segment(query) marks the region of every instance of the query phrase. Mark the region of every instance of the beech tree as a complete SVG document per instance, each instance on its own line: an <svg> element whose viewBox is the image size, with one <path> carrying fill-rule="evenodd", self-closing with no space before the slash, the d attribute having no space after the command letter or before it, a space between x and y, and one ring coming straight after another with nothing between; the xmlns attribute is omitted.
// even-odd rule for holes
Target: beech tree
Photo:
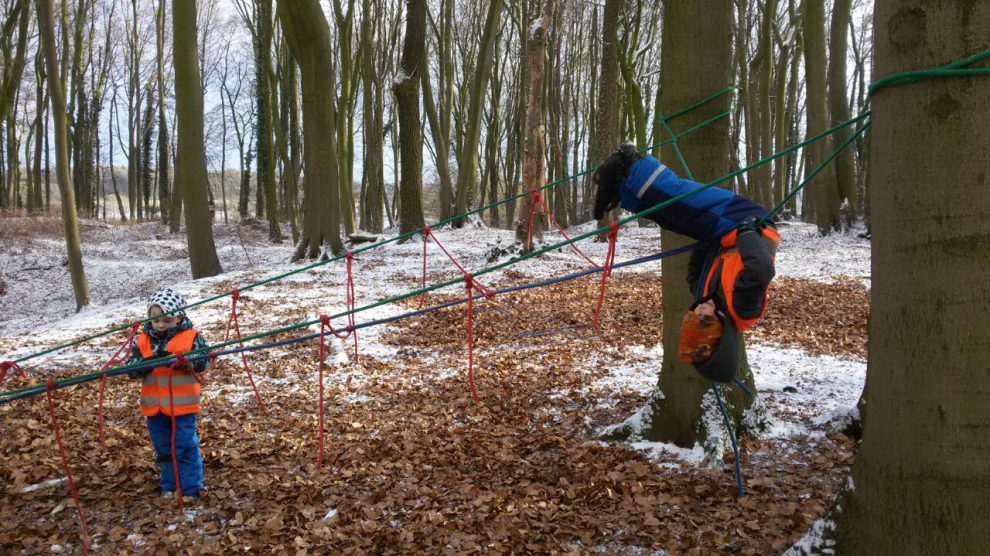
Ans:
<svg viewBox="0 0 990 556"><path fill-rule="evenodd" d="M200 78L196 34L196 0L173 0L173 58L175 77L176 111L178 126L176 181L180 183L185 211L186 235L193 278L213 276L222 272L216 251L208 202L208 181L205 155L203 97Z"/></svg>
<svg viewBox="0 0 990 556"><path fill-rule="evenodd" d="M298 62L302 79L304 164L305 168L304 185L306 199L303 205L303 230L292 259L315 258L323 255L323 246L327 244L335 255L343 252L343 243L340 236L340 216L336 135L330 131L336 129L336 113L333 103L327 100L335 97L334 74L330 58L332 50L329 27L318 0L278 0L278 15L286 42L293 56Z"/></svg>
<svg viewBox="0 0 990 556"><path fill-rule="evenodd" d="M57 56L52 11L52 0L37 0L38 27L42 38L45 60L49 93L54 121L55 151L57 181L61 198L61 209L66 241L69 268L77 311L90 303L90 296L83 265L74 194L70 178L68 138L65 97Z"/></svg>
<svg viewBox="0 0 990 556"><path fill-rule="evenodd" d="M924 80L878 89L872 97L873 125L870 201L872 208L872 295L869 327L868 396L869 412L848 490L840 499L836 549L843 554L978 554L986 552L990 483L985 478L990 456L990 399L986 387L990 324L986 308L990 295L986 271L990 264L986 239L990 200L986 190L990 153L990 112L986 109L990 80L985 75ZM990 48L990 3L876 0L876 54L873 81L906 71L940 67Z"/></svg>

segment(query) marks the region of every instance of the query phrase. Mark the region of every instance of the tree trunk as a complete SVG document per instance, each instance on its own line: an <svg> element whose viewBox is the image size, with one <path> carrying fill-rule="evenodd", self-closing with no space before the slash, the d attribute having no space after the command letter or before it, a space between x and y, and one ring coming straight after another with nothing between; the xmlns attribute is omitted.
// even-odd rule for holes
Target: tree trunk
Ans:
<svg viewBox="0 0 990 556"><path fill-rule="evenodd" d="M427 71L425 51L425 30L426 8L424 0L407 0L407 23L400 70L401 78L397 78L394 88L398 112L399 138L401 157L401 176L400 193L401 197L400 222L400 233L407 233L423 227L424 221L422 202L422 142L420 130L419 94L420 72Z"/></svg>
<svg viewBox="0 0 990 556"><path fill-rule="evenodd" d="M550 25L557 0L546 0L540 22L528 26L527 59L529 78L529 92L526 107L526 116L523 142L524 146L523 165L523 190L532 192L519 205L520 212L517 217L516 240L522 243L524 253L529 251L532 247L529 233L532 226L532 236L541 239L547 217L542 207L535 203L534 194L539 194L535 190L546 182L545 155L545 129L543 124L544 62Z"/></svg>
<svg viewBox="0 0 990 556"><path fill-rule="evenodd" d="M257 144L256 176L259 207L263 204L269 227L269 239L274 243L281 243L281 232L279 226L276 199L275 176L275 154L273 142L272 83L270 77L273 73L271 57L272 53L272 7L271 0L255 0L256 31L255 36L257 124ZM263 210L259 210L259 217Z"/></svg>
<svg viewBox="0 0 990 556"><path fill-rule="evenodd" d="M455 204L455 214L464 214L467 210L469 193L477 184L478 150L480 139L480 124L485 99L484 94L491 71L491 67L494 56L494 45L497 38L502 8L502 0L491 0L482 33L475 74L471 86L471 92L466 115L467 124L458 164L458 177ZM460 227L467 221L462 218L454 223Z"/></svg>
<svg viewBox="0 0 990 556"><path fill-rule="evenodd" d="M344 248L340 235L340 208L339 204L337 148L335 130L337 116L331 99L336 95L330 56L332 51L329 27L318 0L278 0L278 15L286 42L294 58L298 61L302 77L304 162L305 170L304 183L305 195L302 236L293 256L293 260L321 257L324 245L328 245L334 255L342 253Z"/></svg>
<svg viewBox="0 0 990 556"><path fill-rule="evenodd" d="M602 28L603 46L602 51L595 128L589 156L593 164L597 165L614 150L620 141L621 112L618 104L621 97L618 36L619 22L626 0L605 0ZM599 227L606 225L611 215L605 215L602 221L598 223ZM601 235L598 239L603 241L605 236Z"/></svg>
<svg viewBox="0 0 990 556"><path fill-rule="evenodd" d="M187 242L193 279L217 275L222 271L216 252L208 203L208 179L205 155L203 113L203 93L200 82L196 34L196 9L195 0L173 0L173 54L177 123L177 146L176 183L181 183L185 217Z"/></svg>
<svg viewBox="0 0 990 556"><path fill-rule="evenodd" d="M847 92L846 64L851 4L852 0L835 0L832 16L828 73L831 126L849 119L850 115ZM857 200L853 149L844 149L834 161L839 203L845 204L842 224L849 227L855 219L857 212ZM846 127L831 136L831 148L836 149L852 134L852 128Z"/></svg>
<svg viewBox="0 0 990 556"><path fill-rule="evenodd" d="M702 378L692 366L680 362L678 356L679 322L694 299L685 280L688 257L663 258L663 360L656 393L651 397L648 423L642 434L646 438L689 447L702 440L708 453L721 453L724 430L710 391L711 384ZM661 105L667 111L696 102L730 81L733 17L731 10L721 10L722 0L697 0L693 2L672 1L665 4L665 31L662 44L664 55L660 78ZM729 120L721 119L679 140L681 151L695 178L703 181L717 178L730 172ZM752 401L731 387L722 389L736 424L741 421L742 413ZM690 118L699 123L727 109L731 99L724 96L693 111ZM688 243L688 239L663 229L660 243L665 251ZM739 373L741 379L752 385L752 376L747 366L743 366ZM717 423L717 430L709 430L706 423Z"/></svg>
<svg viewBox="0 0 990 556"><path fill-rule="evenodd" d="M49 94L54 120L56 167L57 180L61 196L62 216L65 231L68 263L77 311L90 303L90 295L83 265L74 194L70 181L68 162L68 132L66 118L65 96L59 72L54 33L51 0L37 0L38 22L48 75Z"/></svg>
<svg viewBox="0 0 990 556"><path fill-rule="evenodd" d="M165 11L165 0L160 0L156 13L156 76L158 92L158 132L157 145L158 149L157 170L157 178L162 224L168 224L171 207L171 191L169 172L170 161L168 148L169 142L165 106L164 53ZM223 151L225 152L225 140Z"/></svg>
<svg viewBox="0 0 990 556"><path fill-rule="evenodd" d="M361 228L374 233L381 233L383 229L384 192L383 173L383 139L382 98L381 81L376 70L375 50L373 41L374 29L373 7L371 0L364 0L362 9L361 38L364 53L362 73L363 85L363 107L365 147L364 177L362 190L364 202L361 217ZM438 168L442 165L438 159ZM429 75L425 70L422 75Z"/></svg>
<svg viewBox="0 0 990 556"><path fill-rule="evenodd" d="M827 110L824 20L824 4L819 0L803 0L803 23L805 46L804 50L807 88L807 136L813 136L829 128ZM839 228L839 199L834 165L828 165L813 181L807 188L806 203L811 212L805 212L805 218L814 220L823 236ZM821 140L807 147L808 159L806 171L810 173L828 155L830 142L826 140Z"/></svg>
<svg viewBox="0 0 990 556"><path fill-rule="evenodd" d="M990 78L975 76L926 80L879 89L872 99L871 191L873 246L872 268L873 294L869 327L869 417L865 422L863 440L838 519L838 549L844 554L985 554L990 485L985 477L990 457L990 393L986 387L990 324L986 308L990 292L985 270L990 266L990 246L986 239L990 200L986 192L990 153L990 112L986 108ZM876 0L874 80L902 72L939 66L990 48L990 4L893 0Z"/></svg>

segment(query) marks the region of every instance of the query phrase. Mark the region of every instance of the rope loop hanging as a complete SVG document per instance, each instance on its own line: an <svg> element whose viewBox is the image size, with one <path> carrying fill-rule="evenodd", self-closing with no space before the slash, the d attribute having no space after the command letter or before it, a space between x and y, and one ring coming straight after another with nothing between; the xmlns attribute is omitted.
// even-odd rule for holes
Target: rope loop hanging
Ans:
<svg viewBox="0 0 990 556"><path fill-rule="evenodd" d="M73 499L75 504L80 525L80 537L82 544L83 554L87 556L89 545L89 536L86 522L81 505L77 489L72 475L68 457L61 436L56 418L52 393L54 389L54 382L51 378L46 381L46 393L52 426L55 438L59 449L61 461L66 474L67 479Z"/></svg>
<svg viewBox="0 0 990 556"><path fill-rule="evenodd" d="M129 337L100 369L102 372L126 361L126 357L121 354L132 345L140 327L139 321L133 321L131 327ZM105 440L105 429L104 406L105 394L107 382L107 373L103 372L101 376L101 380L98 405L98 414L99 436L101 452L105 454L107 450Z"/></svg>
<svg viewBox="0 0 990 556"><path fill-rule="evenodd" d="M231 303L231 313L227 323L224 342L229 342L232 330L236 334L236 338L239 346L243 346L242 337L239 325L237 306L240 295L239 290L235 289L231 292L232 305ZM260 410L262 414L267 416L268 412L265 404L258 390L250 369L246 356L246 352L242 351L241 356L243 368L248 377Z"/></svg>
<svg viewBox="0 0 990 556"><path fill-rule="evenodd" d="M613 221L609 223L610 228L608 239L609 242L606 257L603 266L598 299L596 308L594 314L594 329L599 331L600 315L603 304L607 281L611 274L614 264L616 245L618 230L618 223Z"/></svg>

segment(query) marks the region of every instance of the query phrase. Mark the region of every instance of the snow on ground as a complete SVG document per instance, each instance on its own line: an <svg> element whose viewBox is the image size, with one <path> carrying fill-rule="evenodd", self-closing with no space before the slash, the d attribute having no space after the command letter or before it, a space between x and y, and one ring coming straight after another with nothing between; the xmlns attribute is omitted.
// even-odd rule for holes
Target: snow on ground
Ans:
<svg viewBox="0 0 990 556"><path fill-rule="evenodd" d="M0 270L8 294L0 298L0 353L3 359L12 359L143 317L146 295L164 286L174 287L191 303L267 278L295 271L314 264L290 263L291 244L272 245L264 240L263 226L217 226L216 241L224 273L208 279L191 280L184 237L171 235L159 224L152 222L113 227L88 221L82 224L84 261L94 304L75 314L67 268L61 265L65 248L56 232L6 242L0 251L5 261ZM749 354L759 388L777 416L801 414L819 423L851 413L865 380L865 361L807 354L800 350L751 344ZM310 307L307 320L344 311L344 263L339 261L310 268L256 288L242 290L240 321L244 335L294 323L279 319L279 306ZM777 260L778 275L829 282L839 277L851 277L869 285L870 244L855 231L821 238L812 224L786 223L781 226L782 244ZM354 271L358 308L420 287L423 245L419 235L404 243L391 243L354 255ZM619 359L603 361L596 356L584 364L589 368L606 365L610 374L593 386L604 391L647 393L653 389L662 356L661 346L630 346ZM493 229L474 221L463 229L434 229L434 233L467 270L476 271L494 264L486 260L492 251L512 248L513 232ZM587 262L566 247L475 277L492 289L505 285L507 279L532 281L585 269ZM30 360L27 364L56 368L103 363L112 347L90 343ZM657 228L623 227L616 252L619 261L655 253L660 243ZM194 324L222 327L229 317L230 296L190 309ZM364 328L359 332L361 352L384 360L395 356L400 349L378 341L385 327ZM459 277L433 240L427 247L428 284ZM359 313L357 322L390 317L410 311L409 307L388 303ZM769 434L782 437L808 433L805 425L778 417ZM594 261L603 261L608 244L588 239L578 242L580 250ZM660 274L659 260L616 271ZM249 401L253 394L233 385L223 391L224 395ZM571 236L594 230L592 222L570 229ZM456 284L434 293L463 294L463 285ZM642 443L641 449L675 452L679 449ZM547 233L545 245L560 241L560 234ZM337 340L336 357L347 358L341 342ZM282 379L258 377L259 385ZM117 345L125 335L118 332L110 343ZM319 325L312 325L301 332L319 332ZM271 357L286 356L285 350L275 349ZM334 326L346 326L345 318L336 318ZM252 310L251 303L264 307L263 311ZM362 380L357 372L346 380ZM8 225L17 219L3 219L0 224ZM392 237L398 230L391 229L383 237ZM697 460L690 452L683 459Z"/></svg>
<svg viewBox="0 0 990 556"><path fill-rule="evenodd" d="M297 323L301 312L307 321L344 311L346 270L343 261L320 265L290 263L291 244L269 245L263 225L216 226L216 243L224 273L208 279L191 280L184 237L171 235L157 222L111 226L89 221L82 222L84 263L94 303L76 314L57 220L34 234L19 234L3 226L18 226L17 218L0 219L0 287L7 289L0 299L0 360L13 359L144 317L146 295L164 286L174 287L192 303L242 286L240 324L245 335ZM762 400L771 418L767 439L822 435L822 424L842 422L853 412L864 381L866 363L862 359L811 355L802 350L750 343L748 354ZM587 262L566 247L487 274L476 271L491 265L489 254L513 247L513 231L495 230L473 222L465 228L433 230L440 241L478 281L491 288L554 277L587 268ZM783 240L777 259L778 276L829 282L842 277L854 278L869 287L870 243L853 232L821 238L810 224L788 223L780 227ZM355 255L354 266L358 308L420 287L423 243L418 235L403 244L391 243ZM618 394L634 393L644 398L654 389L663 354L661 346L630 345L616 352L602 351L576 363L575 373L606 369L608 374L588 383L584 391L596 393L600 406L612 407ZM27 361L24 367L54 370L73 367L92 368L104 362L126 336L120 332L108 338ZM659 247L659 229L631 226L620 232L616 259L620 261L655 253ZM634 442L629 445L663 465L702 465L706 460L703 448L685 449L660 443ZM360 352L383 362L409 356L410 349L381 341L387 327L380 326L359 330ZM372 402L360 389L368 379L358 366L340 365L327 380L328 387L346 384L340 399L353 405ZM223 331L230 309L229 295L188 311L196 326ZM432 240L428 246L428 284L460 277ZM243 382L213 385L211 394L237 404L255 404L252 388ZM434 374L412 380L437 381L464 372L462 358L437 355L437 360L423 362L437 368ZM357 323L399 315L415 308L415 302L381 305L358 313ZM279 390L288 395L304 387L283 376L255 376L259 390ZM587 239L578 245L594 261L603 261L608 245ZM615 271L660 276L659 260ZM351 341L332 340L333 361L344 362ZM245 291L243 285L293 271L294 275ZM289 346L269 350L268 357L275 360L297 356ZM463 296L463 284L459 283L434 293ZM572 236L593 230L590 222L568 231ZM296 334L319 332L319 325L308 325ZM559 234L547 233L547 242L559 242ZM346 318L335 318L334 326L346 326ZM48 488L56 483L46 483L27 488ZM332 519L337 509L331 509L324 519ZM393 228L384 237L397 235Z"/></svg>

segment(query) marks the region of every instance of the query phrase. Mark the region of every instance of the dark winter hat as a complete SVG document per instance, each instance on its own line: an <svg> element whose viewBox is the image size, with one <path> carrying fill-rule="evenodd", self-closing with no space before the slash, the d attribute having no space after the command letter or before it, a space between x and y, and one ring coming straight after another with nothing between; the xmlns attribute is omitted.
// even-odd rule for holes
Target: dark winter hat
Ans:
<svg viewBox="0 0 990 556"><path fill-rule="evenodd" d="M178 316L185 316L185 312L175 310L187 305L185 299L179 294L170 288L165 288L151 295L148 300L148 309L149 313L152 306L156 305L160 307L163 313Z"/></svg>
<svg viewBox="0 0 990 556"><path fill-rule="evenodd" d="M738 331L731 317L719 311L718 316L722 323L722 333L714 353L707 359L694 365L700 374L706 378L718 382L732 382L738 368L739 356L739 350Z"/></svg>

